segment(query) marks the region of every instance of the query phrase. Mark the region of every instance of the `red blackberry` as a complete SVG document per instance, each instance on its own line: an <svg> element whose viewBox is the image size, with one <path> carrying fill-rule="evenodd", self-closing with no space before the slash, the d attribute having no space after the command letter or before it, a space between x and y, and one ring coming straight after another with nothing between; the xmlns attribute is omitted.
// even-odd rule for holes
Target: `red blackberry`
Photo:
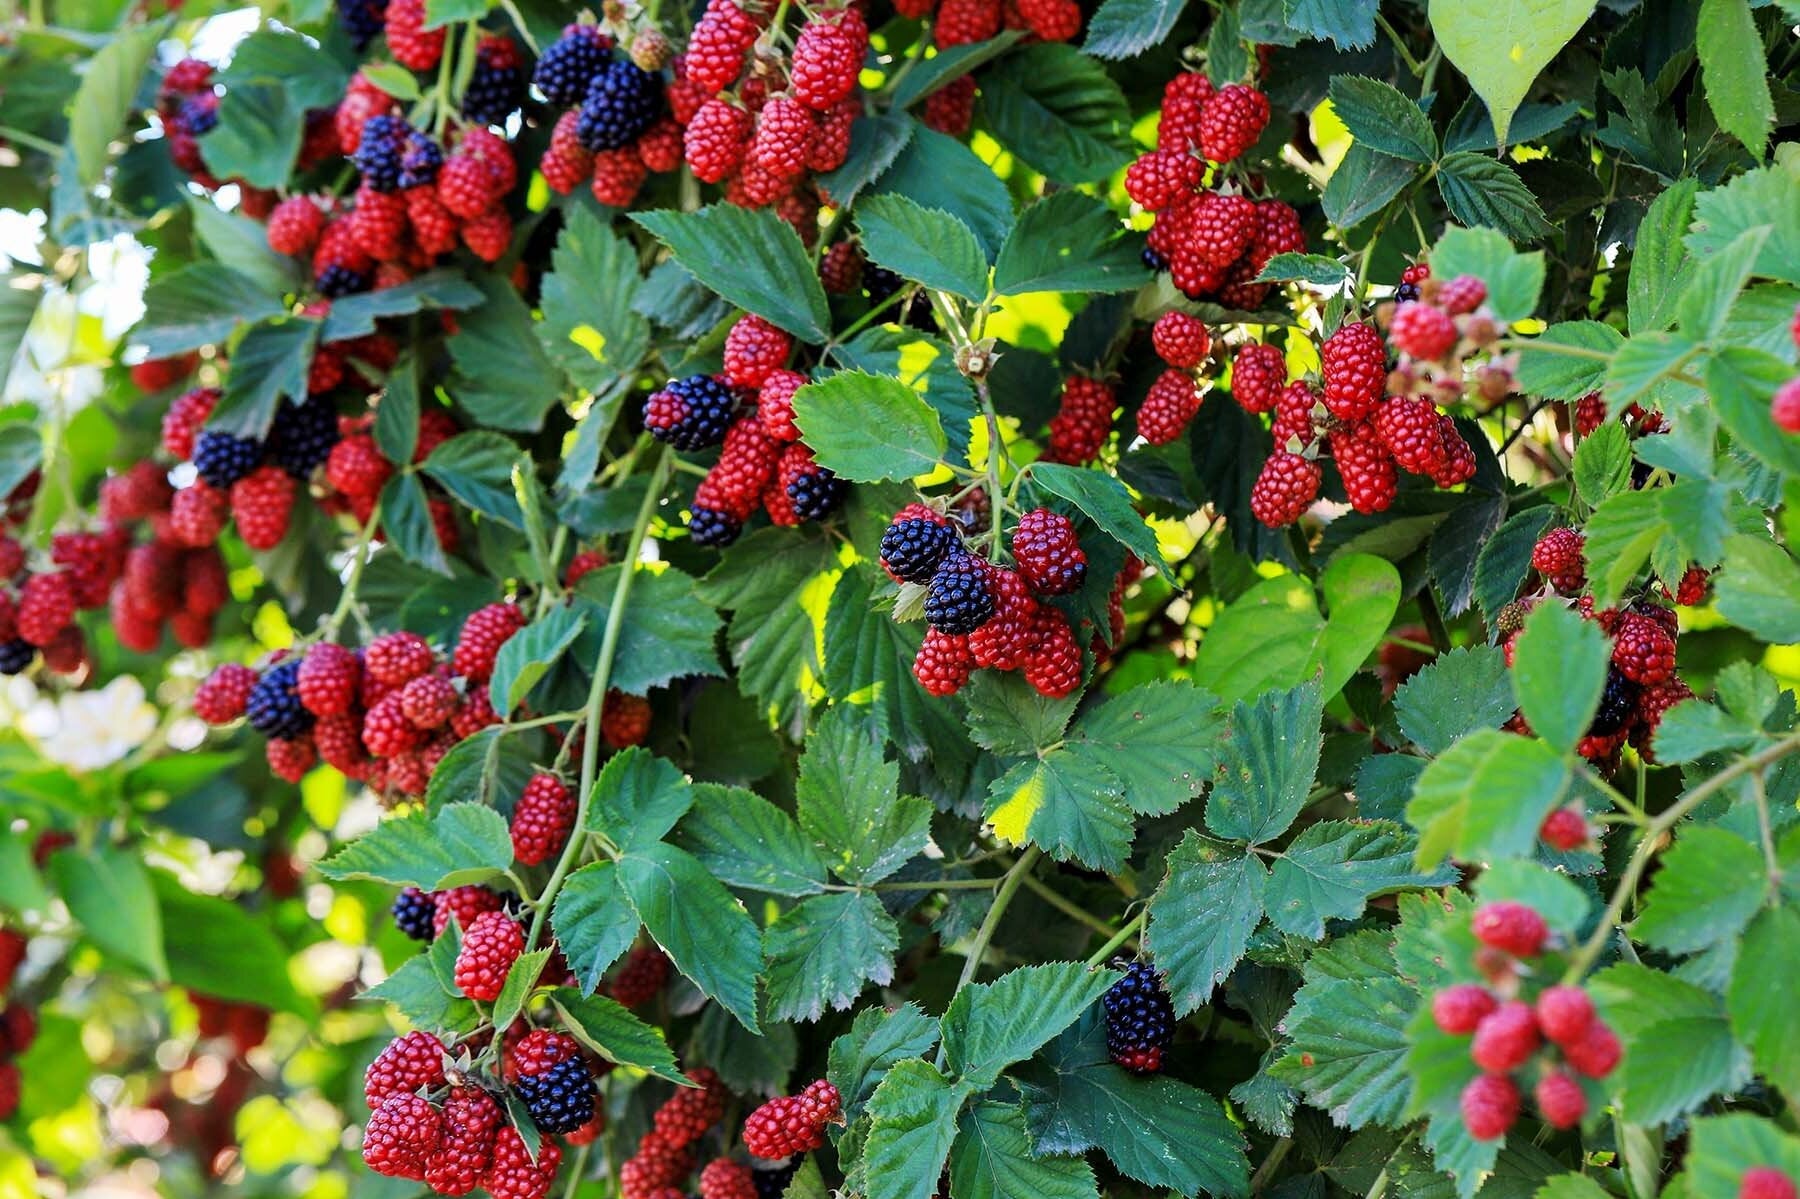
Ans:
<svg viewBox="0 0 1800 1199"><path fill-rule="evenodd" d="M1390 340L1395 347L1414 358L1427 361L1436 361L1446 358L1457 343L1459 335L1449 315L1436 305L1413 301L1400 304L1394 312L1389 329Z"/></svg>
<svg viewBox="0 0 1800 1199"><path fill-rule="evenodd" d="M778 369L770 372L758 393L756 416L767 436L781 442L794 442L800 440L800 431L794 423L792 402L795 393L809 382L807 376L797 371Z"/></svg>
<svg viewBox="0 0 1800 1199"><path fill-rule="evenodd" d="M929 628L914 659L913 673L920 686L928 693L940 697L955 694L968 680L975 665L968 635L953 635Z"/></svg>
<svg viewBox="0 0 1800 1199"><path fill-rule="evenodd" d="M316 749L310 736L303 735L293 739L271 738L265 742L265 758L271 772L275 777L291 783L298 783L317 762Z"/></svg>
<svg viewBox="0 0 1800 1199"><path fill-rule="evenodd" d="M465 220L472 220L482 215L498 202L503 192L499 187L491 169L485 164L467 155L457 154L450 157L439 172L435 186L436 198L448 212Z"/></svg>
<svg viewBox="0 0 1800 1199"><path fill-rule="evenodd" d="M1512 901L1497 901L1477 908L1472 919L1472 927L1476 936L1483 944L1521 958L1535 957L1542 952L1549 933L1543 918L1534 910L1524 904Z"/></svg>
<svg viewBox="0 0 1800 1199"><path fill-rule="evenodd" d="M1316 499L1323 474L1316 462L1284 450L1276 450L1265 463L1252 488L1250 502L1252 513L1265 527L1278 528L1295 522Z"/></svg>
<svg viewBox="0 0 1800 1199"><path fill-rule="evenodd" d="M572 1132L589 1122L594 1117L597 1094L593 1078L583 1058L578 1054L530 1073L521 1068L512 1084L514 1092L525 1105L540 1131L558 1134Z"/></svg>
<svg viewBox="0 0 1800 1199"><path fill-rule="evenodd" d="M369 752L377 757L390 758L420 748L427 739L426 734L405 718L400 691L396 689L387 693L367 710L362 720L362 740Z"/></svg>
<svg viewBox="0 0 1800 1199"><path fill-rule="evenodd" d="M1460 275L1444 283L1438 288L1435 298L1436 303L1452 316L1471 313L1485 301L1487 294L1485 283L1477 277L1470 275Z"/></svg>
<svg viewBox="0 0 1800 1199"><path fill-rule="evenodd" d="M414 1030L389 1043L366 1068L364 1083L365 1102L371 1110L378 1108L388 1097L443 1085L446 1048L433 1034Z"/></svg>
<svg viewBox="0 0 1800 1199"><path fill-rule="evenodd" d="M442 1136L439 1145L427 1163L423 1180L439 1195L463 1195L479 1186L491 1163L495 1140L505 1120L503 1112L492 1097L478 1087L460 1086L452 1089L445 1101L441 1115Z"/></svg>
<svg viewBox="0 0 1800 1199"><path fill-rule="evenodd" d="M1370 422L1365 420L1341 427L1331 432L1328 437L1333 459L1345 486L1347 496L1354 510L1363 513L1377 513L1386 510L1396 498L1398 481L1395 463Z"/></svg>
<svg viewBox="0 0 1800 1199"><path fill-rule="evenodd" d="M364 651L364 668L371 681L393 687L399 687L431 670L436 659L428 643L417 634L405 631L396 631L376 638Z"/></svg>
<svg viewBox="0 0 1800 1199"><path fill-rule="evenodd" d="M938 11L933 27L934 43L939 50L986 40L999 33L1003 17L1003 6L1000 0L939 0Z"/></svg>
<svg viewBox="0 0 1800 1199"><path fill-rule="evenodd" d="M463 96L462 111L465 118L479 125L502 125L509 115L518 109L525 96L526 79L523 58L510 38L500 35L485 35L477 43L476 62Z"/></svg>
<svg viewBox="0 0 1800 1199"><path fill-rule="evenodd" d="M361 662L353 651L332 642L321 642L309 648L301 660L296 679L297 694L303 706L318 717L346 714L356 704L361 673Z"/></svg>
<svg viewBox="0 0 1800 1199"><path fill-rule="evenodd" d="M809 108L823 113L854 92L866 50L866 37L860 39L841 17L837 20L813 19L804 26L796 40L790 62L790 84L795 99Z"/></svg>
<svg viewBox="0 0 1800 1199"><path fill-rule="evenodd" d="M1800 1193L1791 1177L1779 1169L1768 1166L1753 1166L1743 1171L1737 1192L1737 1199L1795 1199ZM1800 343L1800 332L1796 332L1795 340ZM1800 329L1800 319L1796 326Z"/></svg>
<svg viewBox="0 0 1800 1199"><path fill-rule="evenodd" d="M687 1077L696 1086L679 1090L659 1107L653 1118L654 1134L667 1144L679 1149L697 1142L724 1114L728 1093L713 1070L701 1067L687 1073Z"/></svg>
<svg viewBox="0 0 1800 1199"><path fill-rule="evenodd" d="M431 895L421 891L416 887L408 886L402 890L393 902L391 913L396 928L411 939L429 942L433 937L432 923L435 905Z"/></svg>
<svg viewBox="0 0 1800 1199"><path fill-rule="evenodd" d="M542 52L531 79L551 104L561 107L575 107L585 98L589 84L608 61L608 40L596 25L570 25L565 27L560 37Z"/></svg>
<svg viewBox="0 0 1800 1199"><path fill-rule="evenodd" d="M1185 371L1171 367L1163 371L1151 385L1139 410L1137 418L1139 436L1152 445L1167 445L1179 438L1186 430L1201 406L1203 395L1192 377Z"/></svg>
<svg viewBox="0 0 1800 1199"><path fill-rule="evenodd" d="M360 433L342 439L333 447L326 460L325 478L333 487L348 497L372 500L378 495L392 473L393 467L381 454L372 436Z"/></svg>
<svg viewBox="0 0 1800 1199"><path fill-rule="evenodd" d="M448 721L461 698L450 680L439 674L427 674L409 681L398 692L400 709L406 720L417 728L428 731L441 727Z"/></svg>
<svg viewBox="0 0 1800 1199"><path fill-rule="evenodd" d="M1503 1003L1479 1022L1469 1052L1476 1065L1491 1073L1502 1074L1512 1071L1525 1063L1541 1043L1534 1013L1529 1005L1516 999Z"/></svg>
<svg viewBox="0 0 1800 1199"><path fill-rule="evenodd" d="M297 677L301 663L298 657L289 657L265 670L246 699L245 713L251 726L266 737L289 739L300 736L311 728L315 718L301 703L297 688Z"/></svg>
<svg viewBox="0 0 1800 1199"><path fill-rule="evenodd" d="M1058 698L1068 695L1080 685L1083 661L1081 648L1067 619L1060 609L1044 605L1036 613L1032 632L1033 646L1025 657L1022 670L1027 683L1042 695Z"/></svg>
<svg viewBox="0 0 1800 1199"><path fill-rule="evenodd" d="M425 0L390 0L385 17L385 31L390 52L398 63L414 71L427 72L436 69L442 55L448 31L442 27L432 30L425 30Z"/></svg>
<svg viewBox="0 0 1800 1199"><path fill-rule="evenodd" d="M1204 177L1205 165L1201 160L1184 151L1172 150L1155 150L1141 156L1127 170L1124 182L1125 190L1132 200L1148 211L1160 212L1193 193Z"/></svg>
<svg viewBox="0 0 1800 1199"><path fill-rule="evenodd" d="M1276 254L1287 252L1304 252L1307 247L1306 237L1298 215L1291 205L1279 200L1265 200L1257 202L1257 224L1248 256L1248 264L1259 273Z"/></svg>
<svg viewBox="0 0 1800 1199"><path fill-rule="evenodd" d="M1277 448L1304 448L1313 444L1317 437L1320 401L1319 392L1305 380L1296 380L1284 387L1277 395L1271 429L1272 441Z"/></svg>
<svg viewBox="0 0 1800 1199"><path fill-rule="evenodd" d="M1255 232L1256 208L1254 202L1242 195L1207 192L1201 194L1184 222L1185 245L1207 265L1221 270L1231 266L1247 249Z"/></svg>
<svg viewBox="0 0 1800 1199"><path fill-rule="evenodd" d="M1548 988L1539 995L1535 1007L1538 1024L1547 1038L1559 1046L1576 1043L1586 1036L1589 1028L1596 1018L1595 1008L1590 998L1580 987L1569 985L1556 985Z"/></svg>
<svg viewBox="0 0 1800 1199"><path fill-rule="evenodd" d="M672 382L645 400L644 419L646 429L655 437L686 452L722 443L740 401L737 393L726 384L709 375L693 375Z"/></svg>
<svg viewBox="0 0 1800 1199"><path fill-rule="evenodd" d="M684 159L701 182L715 183L723 181L737 171L744 159L750 141L753 117L747 110L723 99L707 100L686 128L684 135Z"/></svg>
<svg viewBox="0 0 1800 1199"><path fill-rule="evenodd" d="M745 1121L742 1141L751 1155L769 1160L779 1160L820 1147L824 1142L824 1129L827 1125L842 1122L841 1099L836 1087L822 1079L809 1084L799 1096L773 1098L753 1111Z"/></svg>
<svg viewBox="0 0 1800 1199"><path fill-rule="evenodd" d="M259 679L257 672L247 666L237 663L224 663L217 667L196 690L193 703L195 715L212 726L228 723L244 715L249 698Z"/></svg>
<svg viewBox="0 0 1800 1199"><path fill-rule="evenodd" d="M1481 1021L1497 1009L1498 1003L1488 989L1475 984L1457 984L1438 992L1432 999L1432 1013L1434 1022L1441 1031L1453 1035L1468 1035L1475 1032Z"/></svg>
<svg viewBox="0 0 1800 1199"><path fill-rule="evenodd" d="M1360 322L1346 322L1320 346L1324 403L1333 415L1343 420L1357 420L1369 415L1382 400L1387 375L1385 351L1381 338L1372 325Z"/></svg>
<svg viewBox="0 0 1800 1199"><path fill-rule="evenodd" d="M516 859L524 865L538 865L561 852L571 831L576 811L575 799L566 786L554 774L538 773L529 779L513 809L511 824L511 836Z"/></svg>
<svg viewBox="0 0 1800 1199"><path fill-rule="evenodd" d="M1594 1019L1580 1038L1560 1044L1565 1061L1578 1073L1591 1078L1603 1078L1610 1074L1622 1058L1622 1046L1616 1034L1602 1021Z"/></svg>
<svg viewBox="0 0 1800 1199"><path fill-rule="evenodd" d="M374 1173L423 1181L426 1164L438 1150L442 1132L439 1114L423 1097L409 1093L388 1096L370 1118L365 1129L361 1153L364 1162Z"/></svg>
<svg viewBox="0 0 1800 1199"><path fill-rule="evenodd" d="M281 202L270 216L267 226L267 239L270 247L278 253L290 255L300 255L309 252L314 246L324 225L324 216L315 202L308 196L293 196Z"/></svg>
<svg viewBox="0 0 1800 1199"><path fill-rule="evenodd" d="M232 485L230 492L230 506L240 536L246 545L253 550L266 551L274 549L285 538L296 494L296 482L277 466L265 464Z"/></svg>
<svg viewBox="0 0 1800 1199"><path fill-rule="evenodd" d="M1438 418L1443 454L1428 473L1435 485L1441 488L1453 487L1472 478L1477 468L1473 450L1456 426L1452 418L1446 414L1439 414Z"/></svg>
<svg viewBox="0 0 1800 1199"><path fill-rule="evenodd" d="M1614 630L1612 665L1626 678L1642 686L1656 686L1674 674L1676 639L1652 617L1630 610L1621 616Z"/></svg>
<svg viewBox="0 0 1800 1199"><path fill-rule="evenodd" d="M1183 312L1171 311L1157 318L1152 330L1152 341L1157 354L1172 367L1187 369L1198 368L1206 358L1211 344L1209 333L1202 321Z"/></svg>
<svg viewBox="0 0 1800 1199"><path fill-rule="evenodd" d="M670 968L669 960L659 947L650 945L634 947L612 981L610 990L612 998L627 1008L637 1008L659 993L667 980Z"/></svg>
<svg viewBox="0 0 1800 1199"><path fill-rule="evenodd" d="M792 337L757 315L746 314L735 322L726 337L723 362L725 379L731 384L748 389L761 388L775 371L780 369L792 347Z"/></svg>
<svg viewBox="0 0 1800 1199"><path fill-rule="evenodd" d="M1443 459L1446 453L1441 426L1436 409L1429 400L1394 397L1379 405L1374 416L1376 432L1401 468L1415 474L1429 474Z"/></svg>
<svg viewBox="0 0 1800 1199"><path fill-rule="evenodd" d="M1063 595L1079 590L1086 578L1087 564L1072 523L1066 516L1039 507L1022 515L1013 530L1011 546L1021 574L1039 595Z"/></svg>
<svg viewBox="0 0 1800 1199"><path fill-rule="evenodd" d="M593 152L626 147L651 127L663 109L663 93L658 79L627 60L610 58L591 79L580 110L577 134L582 145Z"/></svg>
<svg viewBox="0 0 1800 1199"><path fill-rule="evenodd" d="M1580 848L1590 840L1590 832L1586 820L1579 808L1575 806L1566 806L1554 810L1543 819L1538 830L1539 839L1552 848L1566 852Z"/></svg>
<svg viewBox="0 0 1800 1199"><path fill-rule="evenodd" d="M498 998L510 968L524 950L525 932L512 917L497 911L480 914L466 930L454 967L454 982L468 998L490 1002Z"/></svg>
<svg viewBox="0 0 1800 1199"><path fill-rule="evenodd" d="M1114 965L1124 970L1124 975L1107 990L1102 999L1106 1020L1107 1055L1117 1064L1134 1074L1146 1075L1160 1072L1164 1052L1172 1041L1175 1027L1173 1005L1159 974L1151 963L1139 960Z"/></svg>
<svg viewBox="0 0 1800 1199"><path fill-rule="evenodd" d="M470 884L434 893L433 938L440 935L454 915L460 930L466 932L481 914L502 911L504 901L500 895L483 886Z"/></svg>
<svg viewBox="0 0 1800 1199"><path fill-rule="evenodd" d="M1520 1111L1521 1099L1516 1085L1506 1075L1482 1074L1469 1082L1462 1091L1459 1104L1464 1124L1473 1138L1482 1141L1499 1139L1516 1121Z"/></svg>
<svg viewBox="0 0 1800 1199"><path fill-rule="evenodd" d="M972 658L975 667L1009 670L1021 667L1037 642L1039 605L1021 571L996 567L989 573L996 596L995 615L966 638L966 647L956 644L940 646L947 658L945 665L954 669L960 658ZM918 673L919 661L927 657L923 645L915 665L915 675L930 689L925 676ZM927 643L946 637L931 629L926 636ZM964 666L963 679L968 674Z"/></svg>
<svg viewBox="0 0 1800 1199"><path fill-rule="evenodd" d="M193 456L199 431L209 417L221 394L217 388L199 388L183 393L173 401L163 419L161 429L161 443L164 449L177 458L186 460Z"/></svg>
<svg viewBox="0 0 1800 1199"><path fill-rule="evenodd" d="M1182 72L1170 78L1164 86L1161 112L1157 132L1158 149L1188 151L1197 145L1200 135L1200 123L1204 105L1215 94L1211 82L1202 72Z"/></svg>
<svg viewBox="0 0 1800 1199"><path fill-rule="evenodd" d="M199 476L212 487L225 490L252 472L263 459L263 447L261 442L211 430L200 432L194 446L193 463Z"/></svg>
<svg viewBox="0 0 1800 1199"><path fill-rule="evenodd" d="M1222 164L1235 160L1256 143L1271 118L1268 97L1256 89L1240 84L1232 84L1221 89L1205 101L1201 108L1198 126L1198 138L1201 151L1208 160Z"/></svg>
<svg viewBox="0 0 1800 1199"><path fill-rule="evenodd" d="M1273 408L1287 381L1287 366L1284 354L1278 347L1262 343L1249 343L1239 347L1233 359L1231 385L1233 398L1249 413L1265 413Z"/></svg>
<svg viewBox="0 0 1800 1199"><path fill-rule="evenodd" d="M989 566L984 560L959 550L946 554L930 578L924 604L924 615L931 627L945 633L967 635L984 623L994 614L995 598L989 576Z"/></svg>
<svg viewBox="0 0 1800 1199"><path fill-rule="evenodd" d="M1058 412L1049 422L1049 442L1045 455L1047 461L1072 465L1086 465L1094 460L1110 433L1117 403L1112 389L1101 381L1071 374L1064 379Z"/></svg>
<svg viewBox="0 0 1800 1199"><path fill-rule="evenodd" d="M511 218L505 211L497 209L482 214L467 221L459 231L463 244L480 259L489 263L496 262L505 254L511 243L512 229Z"/></svg>
<svg viewBox="0 0 1800 1199"><path fill-rule="evenodd" d="M545 1199L553 1184L561 1162L561 1150L553 1140L543 1140L534 1159L516 1130L509 1124L503 1123L496 1134L490 1164L480 1183L494 1199Z"/></svg>
<svg viewBox="0 0 1800 1199"><path fill-rule="evenodd" d="M501 647L527 623L524 613L515 604L499 602L483 606L465 619L452 658L452 668L457 675L481 683L491 676Z"/></svg>
<svg viewBox="0 0 1800 1199"><path fill-rule="evenodd" d="M1566 527L1549 530L1534 546L1531 558L1532 567L1541 575L1561 594L1570 595L1580 591L1585 584L1584 537L1580 531Z"/></svg>
<svg viewBox="0 0 1800 1199"><path fill-rule="evenodd" d="M753 1178L753 1173L747 1165L727 1158L718 1158L709 1163L702 1171L699 1180L700 1199L758 1199L758 1191Z"/></svg>

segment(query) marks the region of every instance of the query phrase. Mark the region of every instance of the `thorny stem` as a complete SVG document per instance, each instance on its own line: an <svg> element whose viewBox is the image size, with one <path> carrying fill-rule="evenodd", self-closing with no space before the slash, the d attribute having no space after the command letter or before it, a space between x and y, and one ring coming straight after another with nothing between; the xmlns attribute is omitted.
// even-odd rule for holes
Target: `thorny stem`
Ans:
<svg viewBox="0 0 1800 1199"><path fill-rule="evenodd" d="M598 765L600 716L621 634L625 609L637 571L635 567L669 472L669 457L660 455L650 473L648 489L638 511L607 616L585 711L581 774L573 830L544 889L527 938L525 952L530 952L538 943L552 903L585 845L584 831Z"/></svg>
<svg viewBox="0 0 1800 1199"><path fill-rule="evenodd" d="M1800 733L1794 733L1752 755L1740 759L1694 788L1653 819L1645 830L1598 924L1583 944L1572 954L1562 979L1563 984L1575 984L1586 974L1610 937L1651 858L1660 847L1661 840L1679 821L1700 804L1746 773L1758 774L1770 765L1800 748Z"/></svg>
<svg viewBox="0 0 1800 1199"><path fill-rule="evenodd" d="M381 508L378 500L364 524L352 549L351 568L338 602L324 627L323 636L324 640L335 640L345 618L353 608L363 570L369 558L372 539L381 517Z"/></svg>

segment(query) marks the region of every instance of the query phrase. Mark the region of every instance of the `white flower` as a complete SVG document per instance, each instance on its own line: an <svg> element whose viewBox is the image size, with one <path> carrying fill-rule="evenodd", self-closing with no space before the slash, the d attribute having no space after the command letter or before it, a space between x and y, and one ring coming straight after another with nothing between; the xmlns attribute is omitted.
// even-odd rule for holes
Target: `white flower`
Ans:
<svg viewBox="0 0 1800 1199"><path fill-rule="evenodd" d="M24 723L26 731L37 738L41 750L47 758L72 769L86 771L101 769L124 758L155 731L158 721L156 708L147 701L143 685L133 676L120 676L100 690L65 693L50 711L47 702L35 706Z"/></svg>

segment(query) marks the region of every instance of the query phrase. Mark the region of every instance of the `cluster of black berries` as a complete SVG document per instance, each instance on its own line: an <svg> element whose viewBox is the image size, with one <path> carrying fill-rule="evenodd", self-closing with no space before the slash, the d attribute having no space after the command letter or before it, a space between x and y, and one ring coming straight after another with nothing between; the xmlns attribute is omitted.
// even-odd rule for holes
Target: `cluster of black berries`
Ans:
<svg viewBox="0 0 1800 1199"><path fill-rule="evenodd" d="M550 103L563 107L578 107L577 136L582 147L594 152L619 149L634 143L664 114L666 92L659 78L626 58L612 54L612 41L595 26L578 24L567 27L561 37L542 53L532 80Z"/></svg>
<svg viewBox="0 0 1800 1199"><path fill-rule="evenodd" d="M1173 1005L1157 971L1150 962L1114 960L1113 968L1125 970L1125 976L1108 989L1102 1000L1106 1018L1108 1054L1114 1062L1132 1073L1148 1075L1161 1071L1164 1051L1172 1041L1175 1023Z"/></svg>

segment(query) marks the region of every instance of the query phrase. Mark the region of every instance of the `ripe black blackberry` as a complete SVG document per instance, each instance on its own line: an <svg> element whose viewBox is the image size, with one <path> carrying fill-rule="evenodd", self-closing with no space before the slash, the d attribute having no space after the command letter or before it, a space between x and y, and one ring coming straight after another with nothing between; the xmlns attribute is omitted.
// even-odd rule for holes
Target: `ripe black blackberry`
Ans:
<svg viewBox="0 0 1800 1199"><path fill-rule="evenodd" d="M1160 273L1169 270L1169 262L1167 258L1149 246L1145 246L1141 253L1141 259L1144 266L1153 272Z"/></svg>
<svg viewBox="0 0 1800 1199"><path fill-rule="evenodd" d="M269 738L292 739L310 730L316 718L300 703L296 683L301 660L296 655L266 670L251 691L246 706L246 716L252 727Z"/></svg>
<svg viewBox="0 0 1800 1199"><path fill-rule="evenodd" d="M657 78L627 60L611 59L593 76L581 106L577 124L577 137L583 147L593 151L617 149L632 143L654 123L662 111L664 96Z"/></svg>
<svg viewBox="0 0 1800 1199"><path fill-rule="evenodd" d="M316 467L324 463L339 439L338 418L335 408L324 396L311 396L302 404L282 403L274 419L268 444L269 456L291 476L300 480L308 478Z"/></svg>
<svg viewBox="0 0 1800 1199"><path fill-rule="evenodd" d="M391 192L400 188L401 158L410 130L403 118L387 114L378 114L367 119L364 123L358 148L353 156L353 162L366 185L376 192Z"/></svg>
<svg viewBox="0 0 1800 1199"><path fill-rule="evenodd" d="M322 268L315 280L315 287L323 297L334 298L366 292L373 286L373 273L360 271L341 263L334 263Z"/></svg>
<svg viewBox="0 0 1800 1199"><path fill-rule="evenodd" d="M263 460L264 448L261 442L216 431L202 431L196 441L192 461L200 477L212 487L224 490L253 471Z"/></svg>
<svg viewBox="0 0 1800 1199"><path fill-rule="evenodd" d="M486 37L479 43L475 65L464 94L462 111L465 118L477 124L495 125L504 123L509 115L520 107L525 95L526 79L524 68L517 51L505 37Z"/></svg>
<svg viewBox="0 0 1800 1199"><path fill-rule="evenodd" d="M1396 287L1394 298L1397 304L1417 300L1420 293L1418 285L1414 283L1403 282Z"/></svg>
<svg viewBox="0 0 1800 1199"><path fill-rule="evenodd" d="M360 52L366 49L369 44L385 27L386 0L339 0L337 7L338 20L355 49Z"/></svg>
<svg viewBox="0 0 1800 1199"><path fill-rule="evenodd" d="M1106 1018L1108 1052L1113 1062L1134 1073L1149 1074L1161 1071L1163 1052L1173 1039L1174 1013L1172 1003L1153 965L1143 961L1126 962L1115 960L1113 968L1125 970L1125 976L1108 989L1102 1000Z"/></svg>
<svg viewBox="0 0 1800 1199"><path fill-rule="evenodd" d="M898 273L873 263L866 263L863 272L863 284L868 294L871 307L878 306L891 298L906 282ZM929 310L929 301L916 293L901 305L899 310L890 314L889 319L926 332L936 332Z"/></svg>
<svg viewBox="0 0 1800 1199"><path fill-rule="evenodd" d="M1640 685L1625 676L1615 667L1610 666L1599 707L1588 730L1590 736L1610 736L1625 728L1635 712L1641 690Z"/></svg>
<svg viewBox="0 0 1800 1199"><path fill-rule="evenodd" d="M21 673L30 666L36 654L36 647L22 639L15 638L0 642L0 674L13 675Z"/></svg>
<svg viewBox="0 0 1800 1199"><path fill-rule="evenodd" d="M409 189L434 182L442 165L443 157L441 148L435 140L423 133L415 131L408 135L400 162L399 188Z"/></svg>
<svg viewBox="0 0 1800 1199"><path fill-rule="evenodd" d="M685 452L721 444L738 407L739 397L735 390L712 376L694 375L673 381L647 398L644 408L644 426L655 437Z"/></svg>
<svg viewBox="0 0 1800 1199"><path fill-rule="evenodd" d="M803 473L788 484L786 491L798 516L803 520L820 520L836 511L848 496L850 485L823 466L814 471Z"/></svg>
<svg viewBox="0 0 1800 1199"><path fill-rule="evenodd" d="M608 60L607 49L596 26L568 26L557 40L544 50L537 63L532 80L550 103L564 107L572 107L583 102L591 82Z"/></svg>
<svg viewBox="0 0 1800 1199"><path fill-rule="evenodd" d="M964 552L954 552L946 557L930 578L924 603L924 615L930 626L945 634L962 635L973 632L993 616L996 602L987 564L984 560Z"/></svg>
<svg viewBox="0 0 1800 1199"><path fill-rule="evenodd" d="M577 1056L553 1064L536 1074L519 1074L513 1085L514 1091L524 1103L541 1132L557 1134L572 1132L591 1121L595 1112L596 1089L586 1063Z"/></svg>
<svg viewBox="0 0 1800 1199"><path fill-rule="evenodd" d="M696 506L691 511L688 526L690 536L696 544L711 547L725 547L736 541L742 532L743 523L728 513Z"/></svg>
<svg viewBox="0 0 1800 1199"><path fill-rule="evenodd" d="M758 1199L782 1199L788 1186L805 1160L804 1155L795 1155L783 1164L769 1166L761 1159L751 1158L752 1171L751 1177Z"/></svg>
<svg viewBox="0 0 1800 1199"><path fill-rule="evenodd" d="M408 886L395 898L391 911L396 928L411 939L428 942L433 939L434 929L435 901L430 893L424 892L416 887Z"/></svg>
<svg viewBox="0 0 1800 1199"><path fill-rule="evenodd" d="M206 134L216 127L218 120L218 97L208 90L184 101L179 108L179 121L189 134L196 137Z"/></svg>
<svg viewBox="0 0 1800 1199"><path fill-rule="evenodd" d="M927 583L945 558L961 546L953 528L946 523L920 518L895 520L883 534L880 546L880 557L886 568L897 578L904 582Z"/></svg>

